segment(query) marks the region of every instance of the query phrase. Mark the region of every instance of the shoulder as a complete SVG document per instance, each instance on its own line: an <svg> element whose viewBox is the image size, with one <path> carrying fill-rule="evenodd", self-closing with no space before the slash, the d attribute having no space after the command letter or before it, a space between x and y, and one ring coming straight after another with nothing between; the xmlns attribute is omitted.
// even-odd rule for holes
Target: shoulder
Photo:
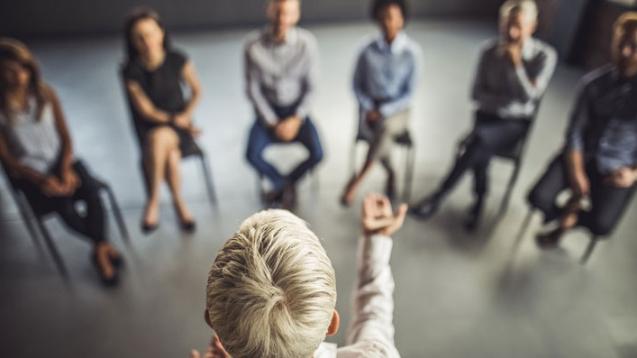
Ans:
<svg viewBox="0 0 637 358"><path fill-rule="evenodd" d="M318 42L314 34L308 30L307 30L303 28L296 28L297 34L299 39L302 43L307 44L316 45Z"/></svg>
<svg viewBox="0 0 637 358"><path fill-rule="evenodd" d="M136 61L131 61L129 60L121 66L121 75L124 80L132 80L139 81L143 75L144 71L143 67Z"/></svg>
<svg viewBox="0 0 637 358"><path fill-rule="evenodd" d="M263 30L257 30L250 32L246 37L244 41L244 44L245 42L244 49L247 55L251 53L258 47L262 45L263 37L264 35Z"/></svg>
<svg viewBox="0 0 637 358"><path fill-rule="evenodd" d="M584 75L580 81L578 86L581 91L587 91L605 83L612 78L615 70L614 66L610 65L607 65L600 68L594 70Z"/></svg>
<svg viewBox="0 0 637 358"><path fill-rule="evenodd" d="M167 61L173 66L180 69L189 61L188 56L182 51L178 49L171 49L167 54Z"/></svg>
<svg viewBox="0 0 637 358"><path fill-rule="evenodd" d="M497 39L492 39L485 41L480 44L479 55L480 53L480 58L486 58L490 57L495 56L499 46L499 40Z"/></svg>
<svg viewBox="0 0 637 358"><path fill-rule="evenodd" d="M536 39L534 37L533 41L534 45L534 49L538 55L551 59L556 59L558 55L557 56L557 52L554 47L553 47L547 43L543 42L542 40Z"/></svg>
<svg viewBox="0 0 637 358"><path fill-rule="evenodd" d="M423 54L421 46L414 40L409 36L405 34L405 50L407 54L415 60L418 60L422 58Z"/></svg>

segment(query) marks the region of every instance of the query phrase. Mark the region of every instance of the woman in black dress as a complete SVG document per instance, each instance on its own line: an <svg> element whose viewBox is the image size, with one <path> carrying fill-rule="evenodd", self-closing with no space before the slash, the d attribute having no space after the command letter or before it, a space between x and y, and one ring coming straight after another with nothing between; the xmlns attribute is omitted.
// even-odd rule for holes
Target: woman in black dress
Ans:
<svg viewBox="0 0 637 358"><path fill-rule="evenodd" d="M127 60L123 69L123 76L135 123L136 130L143 148L143 156L148 188L148 197L142 222L142 229L146 234L156 229L159 223L159 201L160 187L165 178L169 186L182 229L189 231L194 230L195 224L192 216L185 203L181 194L180 162L182 153L193 144L193 136L199 133L192 123L192 116L200 97L200 85L193 65L184 54L171 48L167 34L157 13L150 9L142 8L132 11L127 20L125 30ZM186 99L183 92L182 85L189 87L190 96Z"/></svg>

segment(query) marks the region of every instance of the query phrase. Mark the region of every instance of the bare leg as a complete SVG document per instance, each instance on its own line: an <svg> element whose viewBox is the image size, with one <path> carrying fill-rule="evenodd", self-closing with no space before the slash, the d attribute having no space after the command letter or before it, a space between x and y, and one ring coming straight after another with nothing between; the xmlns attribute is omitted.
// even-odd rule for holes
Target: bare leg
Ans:
<svg viewBox="0 0 637 358"><path fill-rule="evenodd" d="M174 206L177 212L180 222L192 222L193 220L192 215L186 205L181 192L181 172L180 168L181 160L181 153L179 149L173 149L168 155L168 160L166 168L166 178L173 200Z"/></svg>
<svg viewBox="0 0 637 358"><path fill-rule="evenodd" d="M149 197L146 205L143 222L146 225L152 226L157 224L159 219L159 198L161 185L165 176L165 172L169 154L171 151L176 149L178 144L178 138L173 129L166 127L161 127L150 131L147 150L148 162L148 166L147 171L150 183Z"/></svg>

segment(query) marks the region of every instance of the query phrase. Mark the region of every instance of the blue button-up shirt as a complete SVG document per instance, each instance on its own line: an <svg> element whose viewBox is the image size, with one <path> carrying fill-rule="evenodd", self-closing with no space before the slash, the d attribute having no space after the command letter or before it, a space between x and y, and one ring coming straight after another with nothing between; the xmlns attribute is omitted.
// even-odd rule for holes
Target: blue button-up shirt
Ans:
<svg viewBox="0 0 637 358"><path fill-rule="evenodd" d="M607 66L588 75L583 79L567 135L567 149L582 152L588 160L595 160L599 171L603 174L609 174L623 167L637 167L637 77L630 79L623 78L615 67Z"/></svg>
<svg viewBox="0 0 637 358"><path fill-rule="evenodd" d="M387 43L383 36L371 40L361 51L356 64L353 82L354 91L362 111L366 112L377 109L385 119L409 108L417 82L419 61L421 52L420 47L404 33L400 33L391 44Z"/></svg>

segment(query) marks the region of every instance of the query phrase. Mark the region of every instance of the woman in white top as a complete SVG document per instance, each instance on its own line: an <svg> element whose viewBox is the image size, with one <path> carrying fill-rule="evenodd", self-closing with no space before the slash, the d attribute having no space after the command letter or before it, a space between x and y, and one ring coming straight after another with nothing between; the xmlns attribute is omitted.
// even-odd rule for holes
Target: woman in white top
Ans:
<svg viewBox="0 0 637 358"><path fill-rule="evenodd" d="M24 193L35 212L56 212L71 229L88 239L93 245L93 262L103 282L108 285L114 285L119 277L117 268L121 263L121 256L107 241L105 227L105 212L99 194L100 186L82 163L74 159L71 142L60 103L53 89L41 80L39 68L33 56L24 44L12 39L0 39L0 159L15 186ZM86 211L83 215L78 212L75 204L79 201L85 202Z"/></svg>

